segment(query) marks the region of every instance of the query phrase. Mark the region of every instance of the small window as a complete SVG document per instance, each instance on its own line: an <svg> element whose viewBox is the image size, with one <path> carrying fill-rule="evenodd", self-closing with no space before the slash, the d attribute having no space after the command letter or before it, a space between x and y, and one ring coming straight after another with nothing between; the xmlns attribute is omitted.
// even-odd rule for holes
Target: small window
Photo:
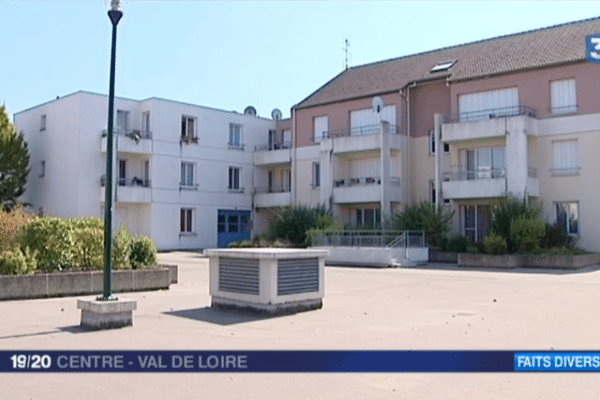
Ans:
<svg viewBox="0 0 600 400"><path fill-rule="evenodd" d="M143 112L142 115L142 136L146 138L150 138L151 137L150 130L150 113L149 111L147 112Z"/></svg>
<svg viewBox="0 0 600 400"><path fill-rule="evenodd" d="M318 143L327 138L328 136L328 117L326 116L314 117L314 124L313 139L314 143Z"/></svg>
<svg viewBox="0 0 600 400"><path fill-rule="evenodd" d="M40 163L40 172L39 176L40 178L45 176L45 172L46 168L45 160L42 160Z"/></svg>
<svg viewBox="0 0 600 400"><path fill-rule="evenodd" d="M435 204L437 199L436 195L437 197L435 182L434 180L430 180L429 182L430 190L430 202L433 204Z"/></svg>
<svg viewBox="0 0 600 400"><path fill-rule="evenodd" d="M314 162L313 161L312 168L312 186L315 188L320 187L320 163Z"/></svg>
<svg viewBox="0 0 600 400"><path fill-rule="evenodd" d="M552 176L560 176L579 175L580 170L578 162L578 152L577 139L573 140L566 140L554 141L552 142L553 148L553 154L554 160L552 172Z"/></svg>
<svg viewBox="0 0 600 400"><path fill-rule="evenodd" d="M180 233L184 234L188 234L193 233L193 209L189 208L181 208L180 215Z"/></svg>
<svg viewBox="0 0 600 400"><path fill-rule="evenodd" d="M243 149L243 146L241 142L241 125L233 123L229 125L229 148L238 149Z"/></svg>
<svg viewBox="0 0 600 400"><path fill-rule="evenodd" d="M40 123L40 131L42 131L46 130L46 114L42 115L41 114Z"/></svg>
<svg viewBox="0 0 600 400"><path fill-rule="evenodd" d="M578 222L579 218L578 211L578 202L559 202L555 204L555 222L563 227L568 235L579 235L579 226Z"/></svg>
<svg viewBox="0 0 600 400"><path fill-rule="evenodd" d="M240 168L236 167L229 167L228 185L228 189L237 191L240 190Z"/></svg>
<svg viewBox="0 0 600 400"><path fill-rule="evenodd" d="M431 155L435 154L436 150L436 144L437 140L436 139L435 130L430 130L429 133L429 144L430 142L429 148L429 152ZM444 152L449 154L450 149L448 143L443 143Z"/></svg>
<svg viewBox="0 0 600 400"><path fill-rule="evenodd" d="M226 232L226 216L224 215L218 215L218 232Z"/></svg>
<svg viewBox="0 0 600 400"><path fill-rule="evenodd" d="M433 73L437 72L446 71L450 69L456 62L456 60L445 60L447 61L442 61L437 63L434 67L431 68L430 72Z"/></svg>
<svg viewBox="0 0 600 400"><path fill-rule="evenodd" d="M189 143L197 143L196 126L195 128L196 123L196 119L194 117L186 116L182 116L181 137L182 141Z"/></svg>
<svg viewBox="0 0 600 400"><path fill-rule="evenodd" d="M194 163L186 162L181 162L181 177L180 186L183 188L195 188L194 175L194 171L195 167Z"/></svg>
<svg viewBox="0 0 600 400"><path fill-rule="evenodd" d="M575 79L569 79L565 80L552 81L550 84L551 110L552 115L573 113L577 112L576 88Z"/></svg>

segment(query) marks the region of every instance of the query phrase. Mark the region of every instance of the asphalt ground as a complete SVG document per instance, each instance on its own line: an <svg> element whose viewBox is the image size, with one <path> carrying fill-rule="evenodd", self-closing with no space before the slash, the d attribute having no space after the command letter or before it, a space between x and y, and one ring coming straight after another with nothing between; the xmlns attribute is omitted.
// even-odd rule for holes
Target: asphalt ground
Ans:
<svg viewBox="0 0 600 400"><path fill-rule="evenodd" d="M326 267L324 307L320 310L270 318L211 309L208 285L208 260L196 253L174 252L160 255L161 262L179 265L179 282L166 291L140 292L118 295L138 301L133 326L115 330L87 331L80 328L80 311L76 307L76 300L87 296L0 302L0 350L401 350L600 350L600 272L596 266L576 272L536 271L464 270L442 264L430 264L417 268L385 269ZM298 399L600 399L600 373L209 373L0 373L0 399Z"/></svg>

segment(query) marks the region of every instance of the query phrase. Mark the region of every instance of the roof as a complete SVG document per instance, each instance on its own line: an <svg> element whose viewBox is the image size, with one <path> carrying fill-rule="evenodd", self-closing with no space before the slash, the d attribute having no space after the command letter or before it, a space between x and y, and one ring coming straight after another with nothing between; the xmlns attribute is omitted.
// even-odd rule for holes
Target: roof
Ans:
<svg viewBox="0 0 600 400"><path fill-rule="evenodd" d="M585 36L600 32L600 17L588 19L474 42L377 62L349 68L335 77L295 106L298 109L397 91L414 82L445 78L451 82L478 78L583 61L586 57ZM431 70L437 63L450 60L456 60L455 64L448 70L432 73Z"/></svg>

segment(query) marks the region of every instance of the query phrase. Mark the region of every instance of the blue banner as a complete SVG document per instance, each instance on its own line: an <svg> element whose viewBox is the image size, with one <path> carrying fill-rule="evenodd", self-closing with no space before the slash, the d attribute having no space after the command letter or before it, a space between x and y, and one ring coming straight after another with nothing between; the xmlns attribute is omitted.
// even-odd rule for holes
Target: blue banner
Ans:
<svg viewBox="0 0 600 400"><path fill-rule="evenodd" d="M590 35L586 36L586 60L589 62L600 64L600 33L598 34Z"/></svg>
<svg viewBox="0 0 600 400"><path fill-rule="evenodd" d="M275 373L286 372L290 373L353 372L358 373L381 372L392 373L489 372L600 372L600 352L558 352L470 351L185 351L48 351L40 350L30 351L17 350L13 351L0 351L0 373L15 372L93 372L184 372Z"/></svg>

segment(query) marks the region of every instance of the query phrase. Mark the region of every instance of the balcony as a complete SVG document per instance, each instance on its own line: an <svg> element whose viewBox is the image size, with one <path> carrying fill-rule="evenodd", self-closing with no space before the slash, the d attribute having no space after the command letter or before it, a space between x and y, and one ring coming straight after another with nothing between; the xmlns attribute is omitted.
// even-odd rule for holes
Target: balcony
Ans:
<svg viewBox="0 0 600 400"><path fill-rule="evenodd" d="M520 131L533 136L537 136L537 128L536 111L526 106L514 106L501 108L481 110L463 113L453 116L453 118L442 126L442 142L448 142L503 137L509 132L513 132Z"/></svg>
<svg viewBox="0 0 600 400"><path fill-rule="evenodd" d="M116 187L113 187L115 202L130 203L149 203L152 201L151 188L151 181L146 179L135 178L131 179L117 179L117 183ZM101 201L105 201L105 190L104 188L106 180L105 176L102 176L101 181L101 188L100 193Z"/></svg>
<svg viewBox="0 0 600 400"><path fill-rule="evenodd" d="M334 153L346 153L379 149L381 149L381 144L382 124L375 124L327 131L323 133L323 139L333 139L333 149ZM402 146L402 136L401 138L399 127L395 125L389 125L390 133L390 139L389 143L391 149L400 149Z"/></svg>
<svg viewBox="0 0 600 400"><path fill-rule="evenodd" d="M444 198L449 199L490 198L500 197L506 195L506 174L504 169L493 170L489 168L481 168L475 171L459 170L449 172L445 172L443 176L442 190Z"/></svg>
<svg viewBox="0 0 600 400"><path fill-rule="evenodd" d="M145 154L152 154L152 137L151 132L146 131L133 130L129 132L118 130L115 133L115 139L113 145L118 153ZM104 154L106 151L107 133L105 129L102 134L101 150Z"/></svg>
<svg viewBox="0 0 600 400"><path fill-rule="evenodd" d="M266 145L260 145L255 147L254 160L255 165L274 165L291 164L291 142L278 142Z"/></svg>
<svg viewBox="0 0 600 400"><path fill-rule="evenodd" d="M269 187L256 187L254 193L255 193L254 200L255 207L262 208L287 206L291 205L291 192L289 187L276 187L273 186Z"/></svg>
<svg viewBox="0 0 600 400"><path fill-rule="evenodd" d="M339 204L350 203L356 203L381 202L381 187L382 181L380 177L355 177L353 178L337 179L333 181L333 191L335 202ZM392 199L400 199L401 194L400 187L400 179L395 177L390 179L388 187Z"/></svg>

